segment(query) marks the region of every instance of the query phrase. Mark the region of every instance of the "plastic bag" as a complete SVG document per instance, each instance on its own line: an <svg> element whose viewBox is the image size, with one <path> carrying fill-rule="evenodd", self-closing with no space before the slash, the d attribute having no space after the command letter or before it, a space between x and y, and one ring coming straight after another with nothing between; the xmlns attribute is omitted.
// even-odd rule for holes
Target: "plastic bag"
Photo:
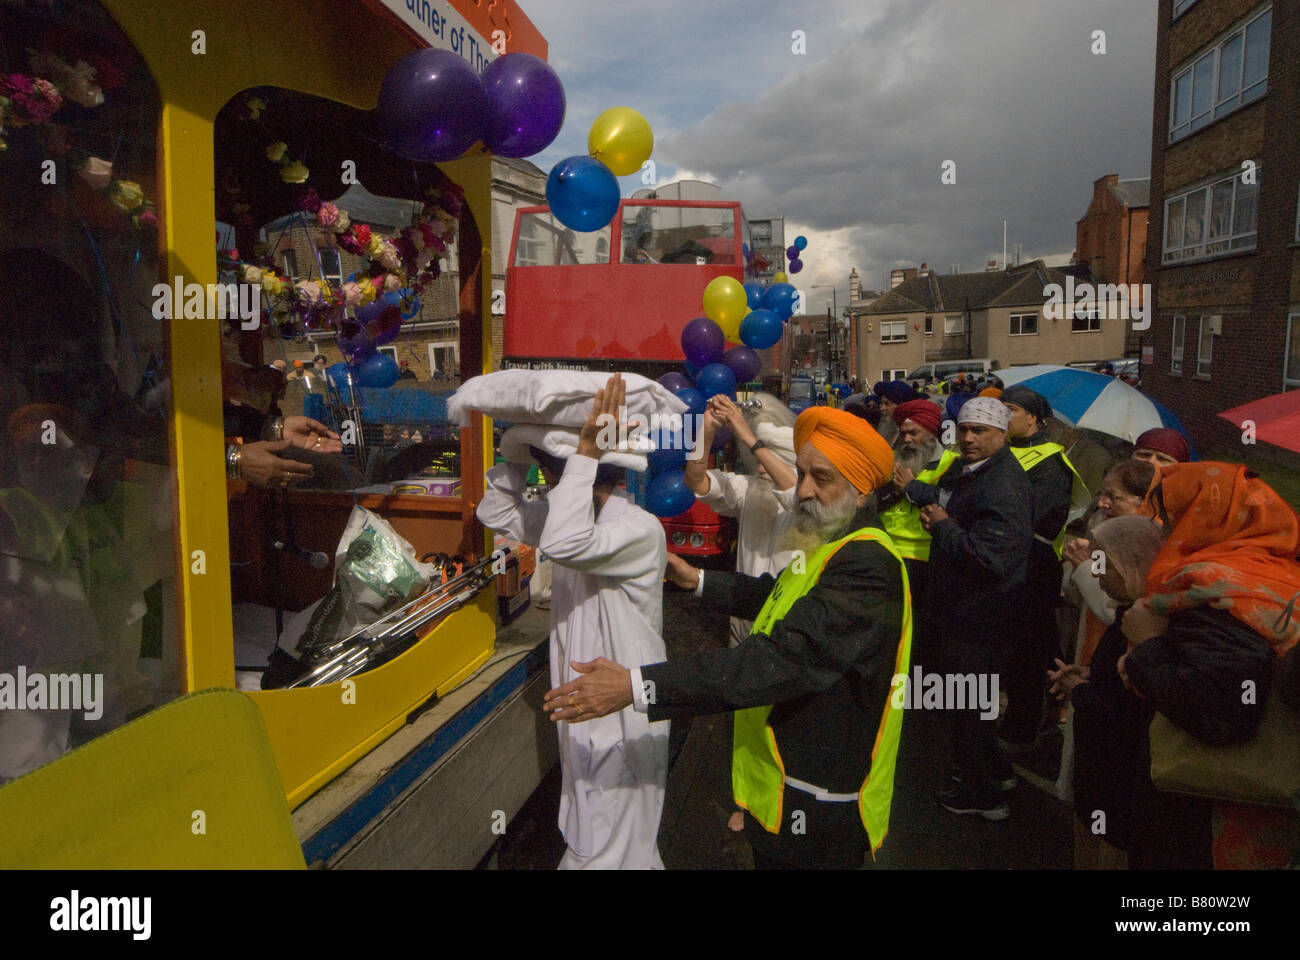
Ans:
<svg viewBox="0 0 1300 960"><path fill-rule="evenodd" d="M334 586L316 608L297 648L298 655L306 661L315 660L326 646L356 633L424 592L438 571L436 565L419 563L412 546L393 530L390 524L377 514L358 506L353 509L336 551Z"/></svg>

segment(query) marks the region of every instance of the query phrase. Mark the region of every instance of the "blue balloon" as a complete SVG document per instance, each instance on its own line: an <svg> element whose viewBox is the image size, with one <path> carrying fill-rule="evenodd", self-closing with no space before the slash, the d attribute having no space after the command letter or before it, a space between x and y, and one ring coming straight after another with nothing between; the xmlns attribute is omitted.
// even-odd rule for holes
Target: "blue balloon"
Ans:
<svg viewBox="0 0 1300 960"><path fill-rule="evenodd" d="M618 180L605 165L589 156L574 156L560 161L553 167L546 184L546 199L552 213L562 224L577 232L593 232L606 226L617 212L620 200Z"/></svg>
<svg viewBox="0 0 1300 960"><path fill-rule="evenodd" d="M689 378L693 381L698 375L700 367L693 364L688 360L684 362L684 367Z"/></svg>
<svg viewBox="0 0 1300 960"><path fill-rule="evenodd" d="M751 310L755 310L760 309L767 288L763 284L754 282L744 284L749 306Z"/></svg>
<svg viewBox="0 0 1300 960"><path fill-rule="evenodd" d="M347 319L341 325L337 341L340 350L348 361L355 364L359 364L366 359L375 354L377 348L374 340L368 332L364 321L351 319Z"/></svg>
<svg viewBox="0 0 1300 960"><path fill-rule="evenodd" d="M326 367L326 373L335 389L339 391L346 400L348 396L347 373L349 369L348 363L339 362ZM354 382L356 377L356 369L352 368Z"/></svg>
<svg viewBox="0 0 1300 960"><path fill-rule="evenodd" d="M763 309L770 311L783 321L788 320L793 314L797 291L793 286L787 283L773 284L766 292L762 305Z"/></svg>
<svg viewBox="0 0 1300 960"><path fill-rule="evenodd" d="M368 358L354 375L359 386L374 388L387 388L392 386L399 377L400 371L398 364L389 354L380 352Z"/></svg>
<svg viewBox="0 0 1300 960"><path fill-rule="evenodd" d="M420 298L411 288L403 288L397 291L391 291L384 294L384 300L400 309L402 320L410 319L419 313L422 306Z"/></svg>
<svg viewBox="0 0 1300 960"><path fill-rule="evenodd" d="M744 257L748 258L751 253L751 249L748 243L742 243L742 253Z"/></svg>
<svg viewBox="0 0 1300 960"><path fill-rule="evenodd" d="M707 406L707 396L700 390L693 387L675 391L675 395L681 400L687 404L687 415L700 416L704 414Z"/></svg>
<svg viewBox="0 0 1300 960"><path fill-rule="evenodd" d="M684 472L680 470L675 470L652 477L646 489L646 508L657 517L664 518L674 517L689 510L695 502L695 494L686 484Z"/></svg>
<svg viewBox="0 0 1300 960"><path fill-rule="evenodd" d="M736 388L736 377L733 371L722 363L713 363L703 368L696 379L697 388L707 399L715 395L722 394L734 399Z"/></svg>
<svg viewBox="0 0 1300 960"><path fill-rule="evenodd" d="M654 475L684 469L688 452L685 447L684 433L680 430L661 430L652 436L657 449L647 455L649 470Z"/></svg>
<svg viewBox="0 0 1300 960"><path fill-rule="evenodd" d="M780 341L783 334L783 322L777 314L768 309L760 309L752 312L743 319L740 328L741 341L753 350L762 350L773 346Z"/></svg>
<svg viewBox="0 0 1300 960"><path fill-rule="evenodd" d="M802 235L798 235L793 242L794 247L801 251L805 249L807 245L807 239Z"/></svg>

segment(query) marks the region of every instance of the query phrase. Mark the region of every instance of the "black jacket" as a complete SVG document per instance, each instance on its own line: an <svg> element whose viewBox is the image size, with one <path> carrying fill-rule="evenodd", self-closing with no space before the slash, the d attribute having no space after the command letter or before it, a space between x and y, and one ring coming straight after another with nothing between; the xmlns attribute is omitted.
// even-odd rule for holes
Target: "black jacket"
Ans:
<svg viewBox="0 0 1300 960"><path fill-rule="evenodd" d="M771 723L787 775L842 794L858 791L869 768L878 726L890 691L902 625L903 589L900 564L878 542L854 540L834 553L812 590L795 602L770 635L754 633L736 647L708 651L642 668L642 682L653 682L654 702L649 711L651 720L720 712L772 704ZM759 578L710 571L706 576L702 603L725 606L734 616L749 619L756 617L775 581L770 574ZM862 511L852 527L879 526L873 513Z"/></svg>
<svg viewBox="0 0 1300 960"><path fill-rule="evenodd" d="M1073 475L1060 455L1054 455L1026 472L1029 479L1032 496L1032 522L1036 539L1031 549L1032 567L1036 567L1059 591L1060 563L1051 545L1067 521L1072 499ZM1007 442L1014 448L1032 447L1052 442L1045 430L1040 429L1034 436L1011 439Z"/></svg>
<svg viewBox="0 0 1300 960"><path fill-rule="evenodd" d="M991 631L1009 615L1004 602L1025 582L1026 562L1033 540L1030 482L1009 448L1005 446L972 472L965 472L963 462L954 463L939 481L938 490L951 493L945 509L950 516L932 527L927 621L940 626L946 636L972 643L987 643Z"/></svg>
<svg viewBox="0 0 1300 960"><path fill-rule="evenodd" d="M1126 659L1126 672L1135 689L1172 722L1204 742L1221 745L1243 742L1253 736L1260 720L1273 678L1276 660L1268 641L1225 609L1201 606L1171 614L1167 631L1136 646ZM1253 697L1242 697L1246 680L1253 684Z"/></svg>

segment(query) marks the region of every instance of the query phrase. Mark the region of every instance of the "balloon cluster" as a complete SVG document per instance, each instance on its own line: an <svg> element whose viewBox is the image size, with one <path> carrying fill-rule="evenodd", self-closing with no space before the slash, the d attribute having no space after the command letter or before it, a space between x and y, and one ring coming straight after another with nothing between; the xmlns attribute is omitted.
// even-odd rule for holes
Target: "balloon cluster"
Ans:
<svg viewBox="0 0 1300 960"><path fill-rule="evenodd" d="M735 400L737 385L752 381L761 371L761 359L756 351L770 348L782 339L785 322L792 316L797 295L794 287L783 283L767 287L755 282L743 284L728 275L711 280L703 294L704 316L693 319L682 329L681 344L687 373L672 371L661 376L658 381L688 405L686 417L703 417L710 397L721 394ZM685 481L684 468L687 453L682 432L664 431L654 438L659 449L649 457L650 479L647 489L646 508L659 517L673 517L689 509L695 498ZM731 432L723 428L716 433L710 450L720 450L730 440Z"/></svg>
<svg viewBox="0 0 1300 960"><path fill-rule="evenodd" d="M576 155L560 161L552 169L546 184L546 198L552 213L562 224L579 233L600 230L612 220L618 210L620 195L617 177L635 173L649 157L653 148L653 134L646 117L630 107L614 107L603 112L595 120L588 134L588 155Z"/></svg>
<svg viewBox="0 0 1300 960"><path fill-rule="evenodd" d="M480 139L488 150L499 156L517 158L528 157L546 148L557 136L563 124L566 102L563 88L552 67L536 56L522 52L503 55L491 63L480 77L458 54L428 47L406 55L389 70L381 87L377 112L382 133L389 146L404 157L421 162L444 162L456 159Z"/></svg>
<svg viewBox="0 0 1300 960"><path fill-rule="evenodd" d="M791 274L798 274L803 268L803 263L801 257L802 252L806 249L807 241L805 237L801 235L796 237L793 244L786 248L786 256L789 262L788 271Z"/></svg>

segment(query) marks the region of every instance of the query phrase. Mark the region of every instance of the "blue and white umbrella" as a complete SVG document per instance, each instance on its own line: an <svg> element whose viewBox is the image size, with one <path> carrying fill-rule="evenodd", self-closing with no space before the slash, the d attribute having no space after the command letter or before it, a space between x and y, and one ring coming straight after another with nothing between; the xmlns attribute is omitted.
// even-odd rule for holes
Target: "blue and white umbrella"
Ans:
<svg viewBox="0 0 1300 960"><path fill-rule="evenodd" d="M1028 365L999 370L994 373L1006 386L1023 385L1043 396L1050 403L1055 417L1076 427L1094 430L1132 442L1146 430L1163 427L1176 429L1191 443L1190 436L1174 414L1153 399L1118 378L1086 370L1056 365Z"/></svg>

